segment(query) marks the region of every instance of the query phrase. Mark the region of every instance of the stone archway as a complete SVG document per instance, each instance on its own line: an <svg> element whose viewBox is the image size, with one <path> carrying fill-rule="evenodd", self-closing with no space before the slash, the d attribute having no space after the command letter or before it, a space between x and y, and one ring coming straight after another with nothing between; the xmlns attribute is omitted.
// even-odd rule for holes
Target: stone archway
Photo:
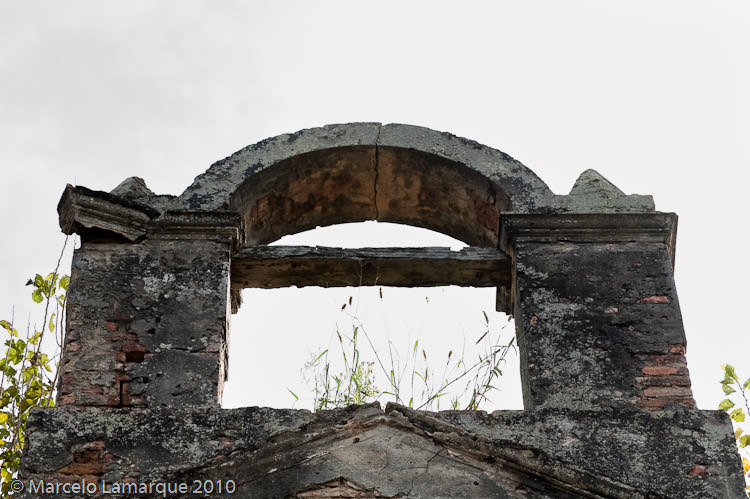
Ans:
<svg viewBox="0 0 750 499"><path fill-rule="evenodd" d="M498 308L516 315L526 408L567 404L636 403L656 407L670 399L692 404L692 395L684 377L665 382L677 384L665 400L637 368L656 354L680 356L673 363L680 373L684 366L684 337L671 274L675 216L654 212L650 196L627 196L592 170L583 173L568 196L556 196L533 172L506 154L468 140L415 126L362 123L321 127L264 140L215 163L178 197L154 195L140 179L129 179L108 194L68 186L60 204L62 230L81 234L83 245L75 256L70 298L72 319L65 352L61 404L106 406L193 405L217 405L226 370L229 304L237 310L241 287L276 287L294 285L352 285L343 268L354 266L379 273L382 284L406 286L442 285L497 286ZM369 251L265 246L268 241L317 226L370 219L407 223L440 231L473 245L459 253L429 249L404 252L394 249ZM602 300L607 290L589 286L571 288L572 283L608 278L614 267L627 282L658 272L662 279L650 296L611 296L612 309L620 309L622 299L639 303L655 295L665 300L650 313L669 318L656 352L646 326L641 340L623 344L616 333L578 335L579 328L601 329L585 304ZM115 338L102 339L95 323L76 322L79 307L82 315L98 315ZM652 262L638 273L626 261L635 249ZM561 303L577 304L561 315L538 321ZM106 281L105 300L91 303L89 295ZM648 314L633 309L630 325L652 321ZM80 364L96 364L102 369L81 371ZM570 379L584 373L587 381L571 384ZM175 368L159 367L165 363L182 366L179 377ZM122 269L119 283L112 269ZM584 352L577 363L565 362ZM632 366L624 361L637 358L642 360ZM551 299L536 300L542 291ZM80 349L81 341L96 348ZM554 276L546 271L559 265Z"/></svg>
<svg viewBox="0 0 750 499"><path fill-rule="evenodd" d="M367 433L374 439L363 456L374 459L392 441L424 441L448 457L443 469L458 469L450 459L464 460L461 483L429 470L430 456L387 469L398 483L421 483L431 491L442 481L459 495L544 493L599 497L724 497L742 494L742 477L726 416L695 409L685 357L685 337L672 273L676 215L656 212L650 196L626 195L591 169L581 174L569 195L556 195L527 168L500 151L447 134L413 126L359 123L311 129L258 142L213 165L180 196L157 196L139 179L128 179L109 194L68 185L58 206L62 230L81 234L82 243L74 257L68 304L68 327L57 408L37 411L30 421L24 474L37 479L76 480L86 476L110 480L225 479L229 469L247 474L242 490L272 497L265 484L283 481L284 495L323 490L337 483L383 496L407 493L398 486L382 486L366 460L339 476L347 454L335 454L361 440L354 435ZM237 287L312 283L321 275L336 276L336 266L347 261L390 268L389 280L402 283L482 283L498 287L498 307L514 314L520 351L525 412L497 413L490 418L472 413L425 415L401 407L352 409L317 416L301 411L262 409L223 410L218 407L225 375L230 308L239 306ZM371 219L407 223L443 232L473 245L461 256L422 249L407 254L268 247L268 241L319 225ZM294 448L332 458L286 463L282 479L275 462L280 451L296 456ZM200 448L187 442L190 438L206 441ZM154 457L144 458L143 448L153 449ZM156 441L143 428L162 435Z"/></svg>

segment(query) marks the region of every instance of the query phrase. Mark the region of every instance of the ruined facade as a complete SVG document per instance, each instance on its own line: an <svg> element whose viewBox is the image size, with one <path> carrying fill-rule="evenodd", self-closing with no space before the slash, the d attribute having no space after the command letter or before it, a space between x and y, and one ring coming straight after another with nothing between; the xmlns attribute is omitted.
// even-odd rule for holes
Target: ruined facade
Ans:
<svg viewBox="0 0 750 499"><path fill-rule="evenodd" d="M144 497L161 497L158 483L187 498L197 487L215 497L606 497L743 498L743 477L728 416L721 412L695 409L685 357L685 338L673 277L676 215L656 212L650 196L626 195L594 171L584 171L568 195L556 195L525 166L500 151L454 136L414 126L361 123L329 126L271 138L248 147L211 166L180 197L154 195L140 179L130 178L108 194L68 185L58 206L62 230L81 235L81 247L75 251L68 302L68 322L57 408L36 409L29 420L21 477L29 483L97 483L97 492L114 495L129 483ZM514 315L521 358L524 411L420 413L398 405L370 405L325 412L264 408L220 409L221 393L226 374L230 316L241 305L240 290L245 287L357 285L370 272L384 285L425 286L453 284L497 287L497 308ZM282 236L320 226L366 220L395 222L430 228L470 244L461 252L432 248L354 250L265 246Z"/></svg>

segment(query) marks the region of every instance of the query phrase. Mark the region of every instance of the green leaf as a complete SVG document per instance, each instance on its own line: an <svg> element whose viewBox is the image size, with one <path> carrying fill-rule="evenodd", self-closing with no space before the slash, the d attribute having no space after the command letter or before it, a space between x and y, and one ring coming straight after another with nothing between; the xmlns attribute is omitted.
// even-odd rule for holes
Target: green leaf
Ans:
<svg viewBox="0 0 750 499"><path fill-rule="evenodd" d="M746 447L746 446L750 445L750 435L744 435L740 437L739 442L739 447L742 448Z"/></svg>
<svg viewBox="0 0 750 499"><path fill-rule="evenodd" d="M727 377L731 378L733 380L738 380L735 370L733 366L729 364L726 364L724 368L725 373Z"/></svg>
<svg viewBox="0 0 750 499"><path fill-rule="evenodd" d="M20 339L16 339L18 340L15 340L15 345L13 348L17 350L22 353L26 351L27 347L27 346L26 342Z"/></svg>
<svg viewBox="0 0 750 499"><path fill-rule="evenodd" d="M743 387L745 389L750 389L750 378L749 378L744 382Z"/></svg>
<svg viewBox="0 0 750 499"><path fill-rule="evenodd" d="M35 289L32 293L32 297L33 301L37 303L41 303L42 302L44 298L40 289Z"/></svg>
<svg viewBox="0 0 750 499"><path fill-rule="evenodd" d="M287 388L288 392L296 399L294 400L299 400L299 398L291 389Z"/></svg>
<svg viewBox="0 0 750 499"><path fill-rule="evenodd" d="M36 275L33 282L34 286L38 288L44 285L44 279L41 275L37 274Z"/></svg>
<svg viewBox="0 0 750 499"><path fill-rule="evenodd" d="M719 410L726 411L734 407L735 403L732 400L728 399L724 399L719 403L718 408Z"/></svg>
<svg viewBox="0 0 750 499"><path fill-rule="evenodd" d="M15 365L19 364L23 359L23 353L18 351L14 348L10 348L7 353L7 357L10 362ZM5 366L8 367L10 366Z"/></svg>
<svg viewBox="0 0 750 499"><path fill-rule="evenodd" d="M728 395L735 392L736 390L729 385L727 384L722 384L722 387L724 394Z"/></svg>
<svg viewBox="0 0 750 499"><path fill-rule="evenodd" d="M60 278L59 284L60 288L61 288L67 292L70 280L70 276L65 275Z"/></svg>
<svg viewBox="0 0 750 499"><path fill-rule="evenodd" d="M736 421L737 422L744 422L745 420L745 415L741 407L731 412L730 416L732 420Z"/></svg>

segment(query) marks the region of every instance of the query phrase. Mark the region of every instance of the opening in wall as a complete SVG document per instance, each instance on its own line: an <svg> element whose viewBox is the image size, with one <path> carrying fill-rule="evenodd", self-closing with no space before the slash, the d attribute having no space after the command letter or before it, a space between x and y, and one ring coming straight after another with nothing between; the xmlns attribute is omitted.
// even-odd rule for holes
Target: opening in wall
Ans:
<svg viewBox="0 0 750 499"><path fill-rule="evenodd" d="M404 288L379 285L377 272L371 281L360 280L361 286L323 288L318 286L243 290L243 303L238 313L233 315L229 343L229 378L224 388L223 406L227 408L253 405L312 409L328 403L378 399L384 404L398 396L400 403L432 410L463 408L478 402L480 410L522 409L522 402L517 350L514 343L514 325L507 315L495 311L496 287L437 286ZM462 242L431 230L402 225L369 221L331 226L284 237L271 245L296 245L350 248L405 247L448 247L455 252L467 246Z"/></svg>

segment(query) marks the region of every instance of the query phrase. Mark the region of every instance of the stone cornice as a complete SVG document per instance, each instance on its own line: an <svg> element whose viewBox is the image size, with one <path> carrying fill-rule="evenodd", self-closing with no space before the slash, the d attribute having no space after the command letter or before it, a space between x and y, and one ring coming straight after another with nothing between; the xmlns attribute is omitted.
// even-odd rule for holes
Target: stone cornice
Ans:
<svg viewBox="0 0 750 499"><path fill-rule="evenodd" d="M499 248L512 256L514 242L528 242L551 243L566 241L580 243L624 243L628 242L651 243L665 243L673 268L675 261L675 249L677 222L677 215L673 213L652 212L654 213L559 213L537 214L506 213L501 215L499 223ZM499 286L497 296L497 310L511 313L513 309L513 290L505 286Z"/></svg>
<svg viewBox="0 0 750 499"><path fill-rule="evenodd" d="M58 204L59 223L62 230L65 234L82 233L92 229L104 231L121 236L131 241L135 241L143 237L147 232L149 223L155 212L147 206L121 199L116 196L106 193L68 184Z"/></svg>
<svg viewBox="0 0 750 499"><path fill-rule="evenodd" d="M677 223L677 214L655 212L653 213L611 213L599 214L595 213L575 214L519 214L511 213L501 214L499 247L509 253L515 241L555 242L560 241L591 242L646 242L665 243L674 266L674 258Z"/></svg>
<svg viewBox="0 0 750 499"><path fill-rule="evenodd" d="M238 213L230 212L204 212L170 211L152 220L148 228L148 238L153 239L194 239L215 240L229 242L234 249L238 249L242 239L241 217Z"/></svg>
<svg viewBox="0 0 750 499"><path fill-rule="evenodd" d="M235 212L188 212L176 211L160 214L149 206L105 192L91 190L84 187L67 185L58 205L59 220L62 231L67 234L87 235L94 231L122 237L134 243L144 238L157 239L197 239L225 241L231 244L233 249L237 249L242 240L241 217Z"/></svg>

